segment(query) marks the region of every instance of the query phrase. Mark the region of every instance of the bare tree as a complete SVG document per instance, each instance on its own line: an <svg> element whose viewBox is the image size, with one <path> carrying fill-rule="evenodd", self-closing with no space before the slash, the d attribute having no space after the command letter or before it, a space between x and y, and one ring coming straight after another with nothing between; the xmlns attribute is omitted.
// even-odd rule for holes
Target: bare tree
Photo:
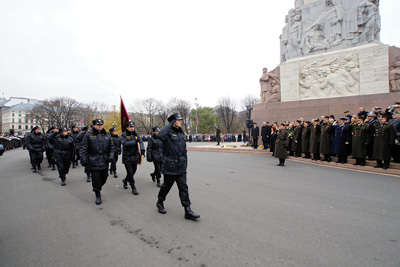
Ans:
<svg viewBox="0 0 400 267"><path fill-rule="evenodd" d="M236 104L234 100L228 97L224 98L224 97L219 99L219 103L215 109L215 110L226 129L228 133L230 133L233 122L236 115Z"/></svg>
<svg viewBox="0 0 400 267"><path fill-rule="evenodd" d="M159 120L159 108L162 104L160 100L157 100L153 98L147 98L142 100L137 100L133 106L132 105L133 116L132 120L137 124L138 128L144 130L148 134L152 134L152 128L158 124Z"/></svg>
<svg viewBox="0 0 400 267"><path fill-rule="evenodd" d="M241 100L242 110L245 112L246 116L247 119L251 119L251 110L253 109L254 105L260 102L260 98L257 97L252 95L247 95Z"/></svg>
<svg viewBox="0 0 400 267"><path fill-rule="evenodd" d="M161 101L159 101L159 107L158 105L156 114L158 115L160 124L157 126L162 127L166 125L166 123L167 119L169 115L169 111L166 105Z"/></svg>
<svg viewBox="0 0 400 267"><path fill-rule="evenodd" d="M189 120L190 113L191 109L191 105L190 102L182 99L180 99L174 98L170 100L167 105L168 107L169 115L177 112L183 119L183 125L186 131L188 130Z"/></svg>

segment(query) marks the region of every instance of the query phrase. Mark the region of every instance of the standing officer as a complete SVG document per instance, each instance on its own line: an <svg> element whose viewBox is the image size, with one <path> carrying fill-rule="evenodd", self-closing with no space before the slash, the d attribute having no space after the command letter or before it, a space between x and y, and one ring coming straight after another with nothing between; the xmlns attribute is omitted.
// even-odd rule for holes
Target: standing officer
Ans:
<svg viewBox="0 0 400 267"><path fill-rule="evenodd" d="M263 149L265 149L265 151L268 147L271 131L271 127L269 126L269 122L263 122L263 125L261 129L261 134L263 145Z"/></svg>
<svg viewBox="0 0 400 267"><path fill-rule="evenodd" d="M275 157L279 159L279 164L276 166L281 166L281 167L285 166L285 160L288 156L287 151L287 147L289 143L288 132L285 128L285 124L280 124L279 129L276 140L275 147L275 154L274 152Z"/></svg>
<svg viewBox="0 0 400 267"><path fill-rule="evenodd" d="M314 119L312 122L313 125L310 128L310 135L309 152L313 154L313 159L311 160L320 160L320 130L319 119Z"/></svg>
<svg viewBox="0 0 400 267"><path fill-rule="evenodd" d="M354 159L355 157L356 163L353 165L358 165L365 166L366 162L367 150L367 145L369 142L370 136L367 130L367 126L365 125L364 124L364 117L360 115L356 120L356 124L351 125L352 139L353 140L352 145L352 155Z"/></svg>
<svg viewBox="0 0 400 267"><path fill-rule="evenodd" d="M301 121L299 120L297 120L295 124L295 127L293 131L292 147L291 151L293 152L295 157L300 157L301 155L302 145L301 147L302 136L301 138L302 132L302 128Z"/></svg>
<svg viewBox="0 0 400 267"><path fill-rule="evenodd" d="M107 133L103 127L103 120L99 119L95 119L93 122L93 127L91 131L84 135L81 146L80 157L81 155L81 162L82 166L88 166L91 173L93 191L95 192L96 198L95 204L99 206L102 202L101 197L101 193L102 188L106 182L108 175L108 167L109 163L114 159L114 150L113 143L111 140L111 136Z"/></svg>
<svg viewBox="0 0 400 267"><path fill-rule="evenodd" d="M157 136L160 130L158 127L154 127L153 130L153 135L149 138L147 148L146 155L147 153L147 161L149 162L153 162L155 170L150 175L152 178L153 183L157 180L157 187L161 187L160 181L161 175L161 168L163 153L162 148L162 144L161 140L159 140Z"/></svg>
<svg viewBox="0 0 400 267"><path fill-rule="evenodd" d="M324 159L320 161L326 161L330 162L331 160L331 155L330 157L331 151L331 128L332 124L330 123L329 122L329 116L325 116L322 123L320 127L321 132L320 139L320 153L324 155Z"/></svg>
<svg viewBox="0 0 400 267"><path fill-rule="evenodd" d="M30 155L32 167L32 172L36 174L36 169L41 170L41 168L40 164L42 163L43 159L43 152L45 149L45 141L44 136L41 132L41 129L37 126L35 126L31 131L31 135L28 135L26 144Z"/></svg>
<svg viewBox="0 0 400 267"><path fill-rule="evenodd" d="M257 149L258 143L258 138L260 134L260 132L259 127L258 127L256 122L254 122L253 127L251 130L251 136L253 140L253 149Z"/></svg>
<svg viewBox="0 0 400 267"><path fill-rule="evenodd" d="M117 133L117 130L114 128L110 128L109 131L111 135L111 138L113 142L114 148L114 159L111 163L110 161L110 174L114 174L114 178L118 178L116 167L116 166L118 159L118 155L122 154L121 153L121 140Z"/></svg>
<svg viewBox="0 0 400 267"><path fill-rule="evenodd" d="M301 139L301 143L302 151L305 155L304 158L309 159L311 158L309 150L310 144L310 135L311 131L310 124L309 120L304 122L304 127L302 128Z"/></svg>
<svg viewBox="0 0 400 267"><path fill-rule="evenodd" d="M46 154L48 161L49 165L48 168L51 168L52 166L52 171L56 170L55 169L55 163L56 165L54 158L54 140L49 140L48 137L51 133L58 132L58 131L59 130L54 127L50 127L46 134L45 139L46 139L45 144Z"/></svg>
<svg viewBox="0 0 400 267"><path fill-rule="evenodd" d="M141 139L137 134L134 128L135 124L131 121L129 121L125 124L126 130L121 136L121 141L123 149L122 158L122 162L125 166L127 174L126 173L126 178L122 180L124 189L128 189L127 183L129 183L132 189L132 195L138 195L139 193L136 188L135 184L134 175L137 169L137 164L141 162L141 156L145 154L145 151L143 143Z"/></svg>
<svg viewBox="0 0 400 267"><path fill-rule="evenodd" d="M60 128L59 132L54 132L48 136L49 141L53 142L54 146L54 158L57 164L57 167L61 181L61 185L64 186L66 185L66 174L68 174L71 163L74 159L75 155L75 144L73 138L69 136L66 128Z"/></svg>
<svg viewBox="0 0 400 267"><path fill-rule="evenodd" d="M388 169L390 165L391 155L391 147L393 147L395 143L395 132L394 128L392 124L387 122L388 116L385 114L379 116L379 123L375 123L370 127L370 131L373 132L374 137L373 158L376 160L377 164L374 168L379 168Z"/></svg>
<svg viewBox="0 0 400 267"><path fill-rule="evenodd" d="M221 132L219 126L220 125L217 125L216 132L216 138L217 144L219 147L221 140Z"/></svg>
<svg viewBox="0 0 400 267"><path fill-rule="evenodd" d="M180 117L178 113L176 113L168 117L169 124L162 128L157 136L163 143L163 151L164 155L161 172L164 174L164 182L161 187L158 196L158 201L156 205L160 213L165 214L166 212L163 203L165 200L168 193L175 182L177 183L181 203L185 211L185 219L190 219L194 220L201 217L193 212L190 207L191 203L189 197L187 182L187 153L185 135L182 129L182 117Z"/></svg>
<svg viewBox="0 0 400 267"><path fill-rule="evenodd" d="M342 164L347 163L347 149L346 145L348 145L350 137L349 138L348 131L348 126L349 125L345 124L346 118L340 118L338 122L338 124L332 126L332 131L334 132L334 136L332 146L332 153L333 153L338 155L338 159L337 163L341 163Z"/></svg>

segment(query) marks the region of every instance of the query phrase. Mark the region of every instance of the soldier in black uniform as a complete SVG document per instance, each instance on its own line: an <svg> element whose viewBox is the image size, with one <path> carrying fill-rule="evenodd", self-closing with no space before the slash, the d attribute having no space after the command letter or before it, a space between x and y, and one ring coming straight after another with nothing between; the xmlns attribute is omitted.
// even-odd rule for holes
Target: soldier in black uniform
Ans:
<svg viewBox="0 0 400 267"><path fill-rule="evenodd" d="M106 132L103 126L103 120L99 119L95 119L93 122L93 127L91 131L84 135L81 146L80 157L81 155L81 162L82 166L88 166L91 173L93 191L95 192L96 198L95 204L99 206L102 202L101 197L101 193L102 188L106 182L108 175L108 168L109 164L114 158L114 149L110 134Z"/></svg>
<svg viewBox="0 0 400 267"><path fill-rule="evenodd" d="M367 156L368 160L372 160L373 150L374 144L373 146L374 140L373 135L373 131L370 130L373 124L377 123L376 117L375 113L371 112L369 113L368 114L367 118L365 121L365 126L366 126L368 130L369 140L370 140L367 146Z"/></svg>
<svg viewBox="0 0 400 267"><path fill-rule="evenodd" d="M79 133L79 130L77 126L76 125L72 125L71 128L72 130L70 135L74 141L75 143L75 150L76 152L72 161L72 168L75 168L77 165L78 167L78 162L80 158L80 142L78 142L77 137Z"/></svg>
<svg viewBox="0 0 400 267"><path fill-rule="evenodd" d="M26 144L29 151L30 156L31 160L32 170L33 173L36 173L36 169L41 170L41 168L40 164L42 163L43 159L43 152L45 149L45 141L44 136L41 132L41 129L37 126L35 126L31 131L31 135L28 135Z"/></svg>
<svg viewBox="0 0 400 267"><path fill-rule="evenodd" d="M84 135L90 131L92 129L88 126L84 126L81 130L79 134L76 137L76 141L79 145L79 152L80 150L81 142L82 142ZM84 171L87 176L87 182L91 182L91 174L88 166L84 166ZM80 155L80 152L79 153Z"/></svg>
<svg viewBox="0 0 400 267"><path fill-rule="evenodd" d="M121 140L117 133L117 130L114 128L110 128L109 131L111 135L111 138L113 142L114 146L114 159L111 163L110 161L110 174L114 174L114 178L118 178L117 169L116 165L118 160L118 155L122 154L121 153Z"/></svg>
<svg viewBox="0 0 400 267"><path fill-rule="evenodd" d="M128 181L132 189L132 195L138 195L139 193L135 185L134 175L137 169L137 164L141 162L141 155L145 156L145 151L143 143L141 138L136 132L134 128L135 124L131 121L128 121L125 126L126 126L126 130L121 136L121 141L123 149L122 156L122 162L125 166L127 174L126 173L126 178L122 180L124 189L128 189Z"/></svg>
<svg viewBox="0 0 400 267"><path fill-rule="evenodd" d="M302 132L302 128L301 121L299 120L297 120L293 131L293 135L291 151L292 151L294 156L296 157L300 157L301 155L302 146L301 143L302 138L301 136Z"/></svg>
<svg viewBox="0 0 400 267"><path fill-rule="evenodd" d="M177 183L181 203L185 211L185 219L190 219L194 220L199 218L201 216L195 213L190 209L191 202L189 198L189 195L187 183L187 159L186 138L182 128L182 116L181 118L177 112L168 118L169 124L162 128L157 136L163 143L163 154L164 154L161 171L164 176L164 182L161 187L158 196L158 201L156 205L157 208L160 213L165 214L166 212L163 203L165 200L168 193L175 182Z"/></svg>
<svg viewBox="0 0 400 267"><path fill-rule="evenodd" d="M269 145L270 139L271 130L271 126L269 126L269 122L263 122L263 125L261 129L261 134L263 145L263 149L267 149Z"/></svg>
<svg viewBox="0 0 400 267"><path fill-rule="evenodd" d="M217 146L219 146L221 141L221 132L219 126L220 125L217 125L216 132L216 136Z"/></svg>
<svg viewBox="0 0 400 267"><path fill-rule="evenodd" d="M58 132L58 129L54 127L50 127L46 134L45 139L46 139L45 143L46 155L49 165L48 168L52 168L52 171L56 170L55 169L55 165L56 163L53 157L54 153L54 142L49 140L48 137L51 133Z"/></svg>
<svg viewBox="0 0 400 267"><path fill-rule="evenodd" d="M302 130L301 139L301 143L302 151L305 155L304 158L309 159L311 158L309 150L310 146L310 138L311 130L310 123L309 121L305 121Z"/></svg>
<svg viewBox="0 0 400 267"><path fill-rule="evenodd" d="M162 149L162 143L160 139L158 139L157 134L158 134L160 130L158 127L154 127L153 130L153 134L149 140L148 139L147 152L146 150L147 157L147 161L149 162L153 162L154 166L154 172L150 174L154 183L157 179L157 187L161 187L160 181L161 175L161 167L163 154Z"/></svg>
<svg viewBox="0 0 400 267"><path fill-rule="evenodd" d="M370 127L370 131L373 132L374 137L373 158L376 160L377 164L374 168L379 168L388 169L390 165L391 155L391 149L395 143L395 132L394 128L392 124L387 122L388 116L385 114L379 116L379 123L375 123Z"/></svg>
<svg viewBox="0 0 400 267"><path fill-rule="evenodd" d="M310 128L310 135L309 152L313 154L313 159L311 160L320 160L320 130L319 119L314 119Z"/></svg>
<svg viewBox="0 0 400 267"><path fill-rule="evenodd" d="M332 124L328 122L330 118L329 116L325 116L321 125L320 126L321 133L320 136L320 153L324 155L324 159L320 161L326 161L330 162L331 160L331 154L332 136L332 132L331 128Z"/></svg>
<svg viewBox="0 0 400 267"><path fill-rule="evenodd" d="M367 150L367 145L370 141L370 136L368 132L368 126L364 125L364 117L360 115L356 120L356 123L351 125L350 132L351 130L352 136L352 156L356 159L356 163L353 165L358 165L365 166L366 162Z"/></svg>
<svg viewBox="0 0 400 267"><path fill-rule="evenodd" d="M68 174L71 163L74 159L75 155L75 145L74 141L72 137L68 135L67 128L60 128L59 132L54 132L48 136L49 141L53 142L54 146L54 158L57 164L57 167L61 181L61 185L64 186L66 185L66 174Z"/></svg>
<svg viewBox="0 0 400 267"><path fill-rule="evenodd" d="M258 144L258 140L260 133L259 127L258 127L256 122L254 122L253 127L252 129L251 127L251 136L253 140L253 149L257 149Z"/></svg>

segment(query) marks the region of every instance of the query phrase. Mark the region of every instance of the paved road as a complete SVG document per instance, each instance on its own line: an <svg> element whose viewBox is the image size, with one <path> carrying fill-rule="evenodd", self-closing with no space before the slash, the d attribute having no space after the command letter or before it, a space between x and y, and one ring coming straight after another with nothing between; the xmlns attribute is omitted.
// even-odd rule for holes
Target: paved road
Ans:
<svg viewBox="0 0 400 267"><path fill-rule="evenodd" d="M140 167L136 176L140 196L134 196L122 188L121 179L109 178L103 192L103 205L96 206L90 184L86 183L82 168L72 169L67 179L67 186L61 188L57 173L46 168L37 174L30 173L27 152L20 149L6 152L0 159L0 266L307 266L400 266L400 178L396 177L343 170L288 161L286 168L276 167L277 159L265 156L196 152L189 152L189 184L193 210L202 216L198 222L184 220L176 187L171 191L166 203L167 214L162 215L157 212L155 205L158 189L148 176L153 166L146 162ZM123 166L118 164L121 176L125 173Z"/></svg>

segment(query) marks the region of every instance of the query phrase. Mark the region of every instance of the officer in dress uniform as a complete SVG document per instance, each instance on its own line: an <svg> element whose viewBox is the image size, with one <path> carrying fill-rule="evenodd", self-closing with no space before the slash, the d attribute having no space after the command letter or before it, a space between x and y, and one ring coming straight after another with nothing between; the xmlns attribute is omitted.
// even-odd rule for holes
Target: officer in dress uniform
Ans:
<svg viewBox="0 0 400 267"><path fill-rule="evenodd" d="M114 178L118 178L117 169L116 165L118 160L118 155L122 154L121 153L121 140L117 133L117 130L114 128L110 128L109 131L111 135L111 138L113 142L114 148L114 159L111 163L110 161L110 174L114 174Z"/></svg>
<svg viewBox="0 0 400 267"><path fill-rule="evenodd" d="M81 162L82 166L88 166L91 173L93 191L95 192L96 198L95 204L99 206L102 202L101 196L101 192L102 188L106 182L108 175L108 168L109 164L114 158L114 149L110 134L106 132L106 131L103 127L104 122L100 119L94 119L93 122L93 126L92 130L84 135L82 140L80 156L81 156Z"/></svg>
<svg viewBox="0 0 400 267"><path fill-rule="evenodd" d="M310 137L309 152L313 154L313 159L311 160L320 160L320 151L319 153L320 145L320 130L319 121L318 119L314 119L310 128Z"/></svg>
<svg viewBox="0 0 400 267"><path fill-rule="evenodd" d="M352 132L352 155L354 159L355 157L356 163L353 165L358 165L365 166L366 162L367 150L367 144L368 144L370 140L370 136L368 132L368 128L369 127L364 124L364 117L360 115L356 120L356 124L351 125L350 131Z"/></svg>
<svg viewBox="0 0 400 267"><path fill-rule="evenodd" d="M280 124L279 129L279 130L276 135L275 149L274 156L279 159L279 163L277 166L285 167L285 160L288 156L287 152L287 148L289 144L288 132L285 128L285 124Z"/></svg>
<svg viewBox="0 0 400 267"><path fill-rule="evenodd" d="M141 138L137 134L134 128L135 126L134 122L129 121L125 124L126 130L121 136L121 143L123 148L122 157L122 162L125 166L127 174L126 173L126 178L122 180L124 189L128 189L127 183L129 183L131 187L133 196L139 194L135 185L134 175L137 169L137 164L141 162L141 157L145 155L145 151L143 143Z"/></svg>
<svg viewBox="0 0 400 267"><path fill-rule="evenodd" d="M328 122L330 118L329 116L325 116L321 125L320 126L321 133L320 136L320 153L324 155L324 159L320 160L322 161L326 161L330 162L331 160L331 155L330 157L331 151L331 142L332 138L331 129L332 124Z"/></svg>
<svg viewBox="0 0 400 267"><path fill-rule="evenodd" d="M301 135L302 139L301 141L302 153L306 154L305 155L304 158L309 159L311 158L309 150L310 150L310 138L311 130L310 123L309 121L305 121L302 129L302 133Z"/></svg>
<svg viewBox="0 0 400 267"><path fill-rule="evenodd" d="M341 164L347 163L347 146L345 146L349 144L348 125L344 122L348 119L344 118L340 118L338 122L338 124L332 125L332 132L334 132L334 136L332 146L332 153L338 155L338 159L337 163L343 163Z"/></svg>
<svg viewBox="0 0 400 267"><path fill-rule="evenodd" d="M373 144L374 140L373 135L373 131L369 128L371 128L373 124L377 123L376 116L376 114L372 112L369 112L367 118L365 121L365 125L367 128L370 142L368 143L367 148L367 156L368 160L372 160L373 149L374 145Z"/></svg>
<svg viewBox="0 0 400 267"><path fill-rule="evenodd" d="M157 126L153 128L153 134L151 137L148 141L147 149L146 153L148 162L153 162L154 166L154 172L150 174L151 178L154 183L157 179L157 187L161 187L160 181L161 175L161 167L163 154L162 149L162 144L161 140L158 139L157 134L158 134L160 130Z"/></svg>
<svg viewBox="0 0 400 267"><path fill-rule="evenodd" d="M43 160L43 152L45 149L45 140L40 128L36 126L32 128L31 132L32 133L27 136L27 140L26 144L29 151L30 156L31 160L32 170L33 173L36 173L37 169L41 171L41 164Z"/></svg>
<svg viewBox="0 0 400 267"><path fill-rule="evenodd" d="M394 128L392 124L387 122L388 117L385 113L379 117L379 122L374 124L370 127L370 131L373 132L374 140L373 155L373 159L375 159L378 164L374 168L379 168L388 169L390 165L391 155L391 149L395 143L395 132Z"/></svg>
<svg viewBox="0 0 400 267"><path fill-rule="evenodd" d="M295 126L293 130L293 135L291 151L292 151L294 156L296 157L300 157L301 155L302 147L301 143L302 139L302 128L301 121L299 120L297 120L295 124Z"/></svg>
<svg viewBox="0 0 400 267"><path fill-rule="evenodd" d="M189 193L187 183L187 159L186 138L182 128L182 117L180 117L178 113L176 113L168 117L169 124L161 129L157 136L163 143L163 161L162 163L161 172L164 176L164 182L161 187L158 196L158 200L156 204L159 213L163 214L167 213L163 204L172 186L176 181L180 199L185 211L185 219L195 220L201 217L190 209L191 202L189 198Z"/></svg>
<svg viewBox="0 0 400 267"><path fill-rule="evenodd" d="M72 137L68 135L67 128L59 128L59 132L55 132L49 135L48 138L54 145L54 156L61 181L61 185L64 186L66 185L66 174L68 174L71 163L75 157L75 145L74 141Z"/></svg>

